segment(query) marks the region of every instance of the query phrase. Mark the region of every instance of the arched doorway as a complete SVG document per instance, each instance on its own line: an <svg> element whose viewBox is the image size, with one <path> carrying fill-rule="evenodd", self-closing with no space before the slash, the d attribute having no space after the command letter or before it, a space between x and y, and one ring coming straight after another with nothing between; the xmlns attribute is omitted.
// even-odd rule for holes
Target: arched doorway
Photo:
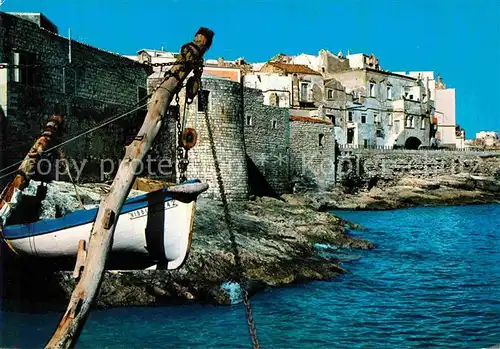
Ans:
<svg viewBox="0 0 500 349"><path fill-rule="evenodd" d="M408 149L417 150L422 143L417 137L409 137L406 141L404 147L406 149Z"/></svg>

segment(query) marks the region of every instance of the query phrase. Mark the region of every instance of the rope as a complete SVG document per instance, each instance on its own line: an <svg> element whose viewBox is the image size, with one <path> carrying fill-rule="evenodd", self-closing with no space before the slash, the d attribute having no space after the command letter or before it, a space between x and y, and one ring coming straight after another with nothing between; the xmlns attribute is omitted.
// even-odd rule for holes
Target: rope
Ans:
<svg viewBox="0 0 500 349"><path fill-rule="evenodd" d="M201 73L199 79L199 92L198 94L199 102L203 103L204 114L213 158L216 171L216 175L220 194L223 205L224 215L225 222L230 234L231 245L234 253L236 278L240 285L246 312L248 328L252 343L254 349L260 349L255 323L245 281L243 279L243 268L239 251L229 210L229 206L226 198L224 184L222 179L220 166L216 152L213 134L209 116L208 117L207 103L202 99L204 99L201 81Z"/></svg>
<svg viewBox="0 0 500 349"><path fill-rule="evenodd" d="M40 154L47 153L53 150L61 147L73 141L99 129L111 123L127 116L141 109L149 104L151 102L148 102L129 111L125 113L111 118L94 127L91 128L64 141L54 146L39 153ZM2 172L10 168L20 165L25 159L8 166L0 170ZM0 179L8 176L18 171L18 169L15 170L1 176L0 175Z"/></svg>
<svg viewBox="0 0 500 349"><path fill-rule="evenodd" d="M59 152L60 158L65 161L63 161L69 177L72 184L74 188L77 199L79 202L81 208L84 209L85 209L83 202L83 201L80 196L76 185L71 174L71 171L69 161L68 162L66 158L65 160L65 155L62 149L59 149Z"/></svg>

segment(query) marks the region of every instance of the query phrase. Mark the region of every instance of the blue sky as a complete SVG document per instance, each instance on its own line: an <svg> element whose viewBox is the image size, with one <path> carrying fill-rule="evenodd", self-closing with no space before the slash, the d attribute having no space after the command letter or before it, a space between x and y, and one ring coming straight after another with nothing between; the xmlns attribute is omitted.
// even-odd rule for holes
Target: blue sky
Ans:
<svg viewBox="0 0 500 349"><path fill-rule="evenodd" d="M457 121L467 131L467 138L473 138L479 130L500 130L500 0L481 1L447 0L428 1L408 0L345 1L321 0L298 1L292 0L257 1L145 0L5 0L1 11L42 12L57 25L61 34L66 35L70 27L74 38L95 46L123 54L133 54L141 48L153 48L177 51L181 45L190 40L200 26L210 27L215 33L214 42L206 57L233 59L243 56L249 61L265 61L277 53L297 54L304 53L316 54L322 47L334 52L373 53L378 57L383 68L394 71L408 71L431 70L440 73L448 87L456 88L457 102Z"/></svg>

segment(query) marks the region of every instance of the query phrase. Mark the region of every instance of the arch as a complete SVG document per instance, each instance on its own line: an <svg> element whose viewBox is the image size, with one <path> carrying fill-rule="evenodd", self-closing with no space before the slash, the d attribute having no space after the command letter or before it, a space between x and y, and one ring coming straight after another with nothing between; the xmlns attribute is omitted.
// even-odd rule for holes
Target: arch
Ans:
<svg viewBox="0 0 500 349"><path fill-rule="evenodd" d="M412 137L414 136L410 137L405 141L405 143L404 148L407 149L417 150L422 143L417 137Z"/></svg>

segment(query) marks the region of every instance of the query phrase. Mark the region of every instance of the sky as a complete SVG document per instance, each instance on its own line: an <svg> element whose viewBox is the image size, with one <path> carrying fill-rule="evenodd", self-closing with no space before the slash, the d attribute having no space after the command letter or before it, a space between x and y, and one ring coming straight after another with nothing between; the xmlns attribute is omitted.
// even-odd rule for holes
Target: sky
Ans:
<svg viewBox="0 0 500 349"><path fill-rule="evenodd" d="M250 0L214 0L208 1L194 0L1 0L0 10L7 12L41 12L58 26L60 34L66 36L70 27L72 38L100 48L126 55L133 55L142 48L178 51L183 44L192 40L199 27L208 27L215 32L213 45L205 57L214 59L221 56L229 60L243 57L250 62L266 61L279 52L292 55L302 53L317 54L323 48L332 52L376 54L382 68L392 71L433 71L441 74L447 87L456 89L457 123L465 129L467 138L474 138L476 132L483 130L500 131L500 0L426 0L378 0L374 1L338 0Z"/></svg>

